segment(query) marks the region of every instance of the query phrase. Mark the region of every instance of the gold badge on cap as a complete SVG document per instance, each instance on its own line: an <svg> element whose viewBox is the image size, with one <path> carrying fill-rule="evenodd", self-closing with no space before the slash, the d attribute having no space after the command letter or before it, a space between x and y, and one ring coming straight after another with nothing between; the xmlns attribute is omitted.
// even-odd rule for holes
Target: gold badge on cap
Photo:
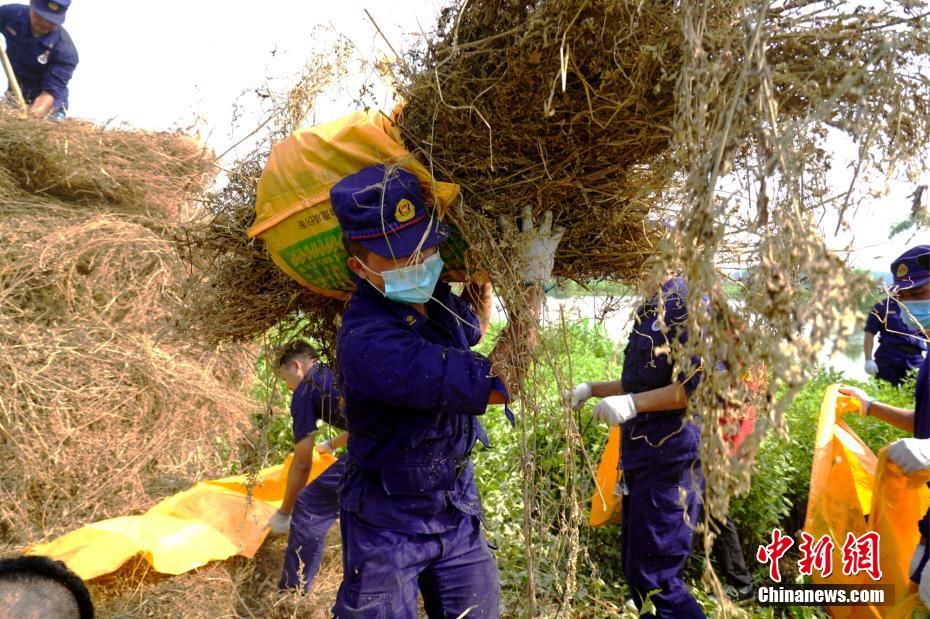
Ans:
<svg viewBox="0 0 930 619"><path fill-rule="evenodd" d="M401 223L408 221L414 217L415 213L415 207L408 199L404 198L397 202L395 212L395 220Z"/></svg>
<svg viewBox="0 0 930 619"><path fill-rule="evenodd" d="M48 2L47 6L50 10L54 11L58 11L60 7L56 2Z"/></svg>
<svg viewBox="0 0 930 619"><path fill-rule="evenodd" d="M901 263L898 267L896 272L896 276L897 278L901 278L907 275L908 273L908 269L906 265L907 264Z"/></svg>

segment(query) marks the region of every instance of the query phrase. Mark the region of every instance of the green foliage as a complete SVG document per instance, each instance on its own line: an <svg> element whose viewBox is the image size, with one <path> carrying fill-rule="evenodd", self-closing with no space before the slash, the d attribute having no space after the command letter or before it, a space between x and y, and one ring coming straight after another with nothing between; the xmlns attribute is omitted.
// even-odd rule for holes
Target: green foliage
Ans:
<svg viewBox="0 0 930 619"><path fill-rule="evenodd" d="M258 435L260 445L264 446L269 461L280 462L293 450L293 433L291 419L288 413L291 394L284 382L278 378L267 355L259 355L256 364L256 379L250 395L263 404L263 410L251 416Z"/></svg>
<svg viewBox="0 0 930 619"><path fill-rule="evenodd" d="M617 281L600 280L581 283L568 279L559 281L558 285L547 293L549 297L562 299L588 296L611 297L628 297L636 294L632 287Z"/></svg>
<svg viewBox="0 0 930 619"><path fill-rule="evenodd" d="M886 382L872 379L865 383L847 379L841 374L822 370L806 385L792 403L787 412L787 435L783 437L769 436L762 443L754 466L751 489L747 496L735 499L731 509L731 516L738 523L744 548L750 549L770 537L772 529L777 526L792 533L803 526L810 485L810 476L815 436L820 405L827 387L834 383L842 383L863 388L866 392L884 402L906 408L914 408L914 378L907 381L898 389ZM906 434L875 419L849 415L845 418L848 424L872 450L876 451Z"/></svg>
<svg viewBox="0 0 930 619"><path fill-rule="evenodd" d="M566 548L560 535L575 519L587 519L587 504L575 501L576 496L588 497L593 490L590 467L596 468L608 431L604 425L591 423L589 409L569 416L558 398L560 391L581 380L610 380L619 377L618 351L600 326L576 322L562 330L554 329L541 334L541 361L531 367L526 384L533 386L539 410L526 410L519 401L512 407L517 419L517 428L511 428L501 407L493 407L481 418L493 444L491 449L477 451L475 458L477 477L489 526L488 538L495 545L502 581L509 583L504 589L503 605L510 613L524 606L527 581L525 544L523 483L532 489L533 503L529 505L537 583L541 605L558 602L565 583ZM619 576L618 527L592 530L582 526L580 545L582 552L608 550L607 556L582 556L581 564L593 566L589 574L579 575L579 596L615 601L624 599ZM501 325L494 325L478 350L487 354L496 340ZM571 427L578 427L582 439L574 452L569 453L567 436ZM524 473L526 462L523 457L524 423L527 439L527 450L532 456L532 473L528 478ZM578 472L573 481L566 478L569 468ZM552 596L546 601L542 592Z"/></svg>
<svg viewBox="0 0 930 619"><path fill-rule="evenodd" d="M578 475L573 480L566 475L569 419L558 397L559 391L583 380L614 380L619 377L622 360L618 346L611 342L597 324L574 324L542 333L539 359L526 383L534 387L539 410L524 410L516 403L517 428L511 429L500 407L491 408L482 419L494 446L476 453L476 472L501 573L505 614L516 613L525 606L527 579L524 484L532 491L530 511L536 582L541 615L553 614L564 587L566 554L564 537L570 524L569 504L575 499L580 518L586 522L589 508L588 498L593 491L592 472L598 465L608 428L590 421L590 405L571 417L580 434L581 443L570 461ZM913 407L914 379L899 388L874 379L864 383L845 380L841 374L822 370L807 384L788 409L787 435L766 437L760 448L749 495L733 500L732 516L741 528L741 536L750 566L756 545L769 537L774 526L791 532L802 527L807 500L817 420L824 392L830 384L841 382L861 387L881 401L904 407ZM590 616L629 616L623 605L629 594L621 570L619 526L590 528L582 524L580 531L580 567L574 608L588 608ZM846 420L874 451L904 434L874 419L851 417ZM751 617L824 617L823 610L808 608L764 609L750 605L747 609ZM712 614L717 604L701 589L699 561L693 561L687 576L705 611ZM532 457L532 476L524 476L522 419L526 423L527 451ZM489 353L501 327L496 324L478 350Z"/></svg>
<svg viewBox="0 0 930 619"><path fill-rule="evenodd" d="M590 323L575 323L542 332L537 360L526 382L534 391L535 409L518 400L513 407L518 423L512 429L501 406L491 407L481 419L492 442L491 449L475 448L475 468L488 524L487 536L495 548L502 584L502 615L519 616L526 608L528 577L526 550L527 530L531 539L539 616L555 616L565 593L571 533L577 531L578 572L572 611L587 617L636 617L624 604L629 597L621 569L619 526L590 528L586 525L595 472L609 429L591 420L589 403L582 411L568 414L558 394L579 381L618 380L622 364L621 345L611 341L601 325ZM769 537L774 526L792 532L802 526L807 499L817 417L825 389L836 381L860 386L883 402L913 408L914 379L899 389L873 379L864 384L845 380L841 374L821 371L804 388L788 409L787 435L766 437L761 445L748 495L733 500L731 515L740 527L745 554L752 566L755 547ZM292 449L291 426L287 410L290 394L261 357L258 361L258 378L251 394L268 407L253 419L269 461L279 461ZM875 451L903 434L876 420L851 416L847 421ZM808 608L763 609L746 602L741 607L750 617L824 617L823 610ZM699 558L691 562L687 576L695 596L710 617L717 612L717 603L700 582L701 562ZM477 351L489 354L503 325L494 324ZM530 503L524 503L524 489L529 489Z"/></svg>

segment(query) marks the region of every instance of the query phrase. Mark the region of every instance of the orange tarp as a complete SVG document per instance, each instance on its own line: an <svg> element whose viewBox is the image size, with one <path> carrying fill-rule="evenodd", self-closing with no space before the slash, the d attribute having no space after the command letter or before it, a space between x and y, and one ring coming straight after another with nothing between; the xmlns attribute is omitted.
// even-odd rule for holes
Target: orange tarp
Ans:
<svg viewBox="0 0 930 619"><path fill-rule="evenodd" d="M926 483L930 477L927 472L906 477L893 463L886 461L884 449L878 458L841 418L843 413L855 411L858 406L857 400L838 394L838 385L832 385L827 390L822 403L816 437L807 514L804 530L816 538L829 534L835 545L833 552L833 574L824 578L815 569L812 581L818 584L870 584L893 585L896 606L834 606L826 608L835 619L861 619L887 617L914 605L912 594L915 590L909 580L908 567L913 552L919 541L917 523L930 505L930 495ZM880 535L879 556L882 578L875 582L865 573L845 576L842 569L842 547L849 532L859 537L872 530Z"/></svg>
<svg viewBox="0 0 930 619"><path fill-rule="evenodd" d="M621 498L614 495L620 472L620 445L621 435L619 426L613 426L610 431L607 442L598 467L596 478L596 488L591 499L591 509L589 519L590 526L595 527L619 523L621 518Z"/></svg>

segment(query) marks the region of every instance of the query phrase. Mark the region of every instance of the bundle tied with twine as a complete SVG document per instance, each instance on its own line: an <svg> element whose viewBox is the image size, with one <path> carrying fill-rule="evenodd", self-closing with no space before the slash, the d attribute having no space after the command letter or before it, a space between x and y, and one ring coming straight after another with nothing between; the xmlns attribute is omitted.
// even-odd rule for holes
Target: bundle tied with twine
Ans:
<svg viewBox="0 0 930 619"><path fill-rule="evenodd" d="M180 134L103 129L77 121L50 123L4 111L0 113L0 437L0 532L7 552L100 519L139 512L171 493L228 470L215 451L217 440L233 446L252 405L242 394L252 375L239 350L200 346L173 332L180 282L188 276L173 239L181 215L189 209L191 199L212 177L210 158L196 142Z"/></svg>
<svg viewBox="0 0 930 619"><path fill-rule="evenodd" d="M827 248L817 222L828 214L840 231L865 192L858 186L866 177L919 172L928 136L928 23L915 4L905 2L872 9L845 2L665 2L470 0L445 11L429 44L398 63L404 106L400 122L408 147L441 177L463 186L463 202L452 215L505 300L517 297L519 282L513 270L515 248L495 237L497 216L515 216L528 203L537 215L550 208L567 231L557 254L556 274L576 279L661 280L669 271L682 273L689 285L689 333L702 335L663 348L686 374L696 371L692 358L704 359L702 384L689 401L689 411L700 414L707 511L721 521L732 495L747 490L756 450L766 431L786 432L785 411L810 374L827 342L849 333L855 322L854 301L866 293L867 282ZM535 510L524 519L527 573L525 609L531 616L550 603L557 613L569 612L577 589L579 506L591 484L566 489L554 512ZM545 425L541 404L548 396L523 389L524 501L536 506L534 432ZM535 580L554 568L535 561L535 553L550 544L553 519L562 523L555 568L563 585L553 599L541 599ZM852 179L839 195L831 195L827 174L834 162L829 146L835 139L853 143ZM723 431L751 403L757 404L757 430L734 454ZM722 263L747 271L739 306L727 298L718 268ZM579 420L568 417L563 426L567 452L579 445ZM744 379L750 371L770 379L760 395ZM566 456L567 479L586 474L581 463ZM554 367L566 386L585 378ZM705 577L724 600L712 568ZM672 229L666 234L653 221L664 221ZM552 358L537 350L537 364ZM709 372L720 361L728 371ZM715 531L704 537L707 552Z"/></svg>

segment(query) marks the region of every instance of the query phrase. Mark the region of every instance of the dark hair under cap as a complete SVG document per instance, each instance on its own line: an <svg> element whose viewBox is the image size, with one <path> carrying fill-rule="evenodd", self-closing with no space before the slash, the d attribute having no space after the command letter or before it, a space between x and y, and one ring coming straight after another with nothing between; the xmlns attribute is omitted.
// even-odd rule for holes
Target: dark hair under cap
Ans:
<svg viewBox="0 0 930 619"><path fill-rule="evenodd" d="M314 359L319 359L319 351L313 346L304 340L300 339L296 339L289 342L280 347L275 357L275 366L279 368L284 366L292 360L298 357L305 356Z"/></svg>
<svg viewBox="0 0 930 619"><path fill-rule="evenodd" d="M88 590L82 579L67 567L64 563L39 555L24 555L11 558L0 559L0 579L9 580L48 579L56 582L69 590L73 596L78 608L81 619L94 619L94 607Z"/></svg>

